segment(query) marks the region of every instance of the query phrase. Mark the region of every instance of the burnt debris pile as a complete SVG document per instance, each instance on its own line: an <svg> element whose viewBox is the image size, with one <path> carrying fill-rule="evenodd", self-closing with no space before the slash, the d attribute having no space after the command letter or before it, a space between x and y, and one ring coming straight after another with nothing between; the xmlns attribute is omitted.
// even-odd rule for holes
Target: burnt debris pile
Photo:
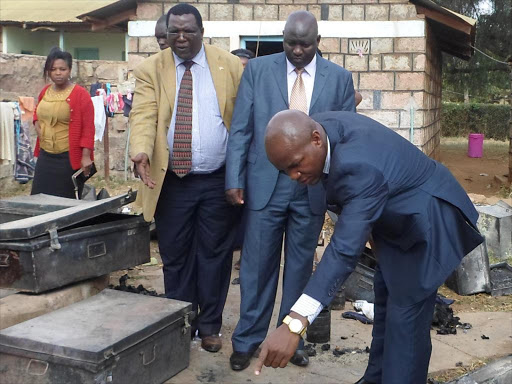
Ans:
<svg viewBox="0 0 512 384"><path fill-rule="evenodd" d="M452 307L450 309L450 304L454 302L438 295L436 300L433 318L432 322L432 326L437 329L437 334L443 335L456 334L457 332L457 328L462 328L464 331L472 328L471 324L467 323L460 323L460 317L454 316Z"/></svg>
<svg viewBox="0 0 512 384"><path fill-rule="evenodd" d="M119 278L119 285L115 286L111 284L108 288L120 291L132 293L158 297L165 297L165 294L159 294L154 290L148 290L141 284L136 287L132 285L127 285L127 281L129 277L127 274L125 274Z"/></svg>

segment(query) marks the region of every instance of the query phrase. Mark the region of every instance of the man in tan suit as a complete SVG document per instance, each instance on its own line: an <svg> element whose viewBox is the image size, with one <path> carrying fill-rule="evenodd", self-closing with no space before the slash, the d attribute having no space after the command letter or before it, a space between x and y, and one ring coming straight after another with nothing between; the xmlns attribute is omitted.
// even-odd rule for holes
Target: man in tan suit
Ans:
<svg viewBox="0 0 512 384"><path fill-rule="evenodd" d="M143 182L137 200L142 204L145 220L155 219L160 251L162 257L166 297L191 302L199 314L194 324L202 340L202 348L216 353L222 346L219 336L223 310L229 286L235 225L239 212L227 203L224 196L225 159L228 135L236 94L243 69L239 59L228 52L203 43L203 30L201 14L192 5L181 3L170 9L167 15L167 38L170 47L150 57L135 69L136 84L133 107L130 117L131 131L130 142L132 159Z"/></svg>

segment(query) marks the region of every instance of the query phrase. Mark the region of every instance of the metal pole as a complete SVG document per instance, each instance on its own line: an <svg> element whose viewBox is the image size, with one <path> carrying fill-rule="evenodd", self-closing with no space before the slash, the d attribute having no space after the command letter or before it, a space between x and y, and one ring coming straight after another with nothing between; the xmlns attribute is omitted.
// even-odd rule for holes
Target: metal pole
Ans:
<svg viewBox="0 0 512 384"><path fill-rule="evenodd" d="M107 116L105 121L105 125L104 140L103 139L104 145L104 176L106 181L109 181L109 141L108 116Z"/></svg>
<svg viewBox="0 0 512 384"><path fill-rule="evenodd" d="M128 124L128 128L126 144L125 152L124 169L124 178L126 182L127 180L127 173L128 162L129 148L130 130L130 124Z"/></svg>
<svg viewBox="0 0 512 384"><path fill-rule="evenodd" d="M512 186L512 55L508 60L509 69L510 73L509 72L510 84L510 90L509 99L510 108L509 131L509 164L508 181L511 186Z"/></svg>

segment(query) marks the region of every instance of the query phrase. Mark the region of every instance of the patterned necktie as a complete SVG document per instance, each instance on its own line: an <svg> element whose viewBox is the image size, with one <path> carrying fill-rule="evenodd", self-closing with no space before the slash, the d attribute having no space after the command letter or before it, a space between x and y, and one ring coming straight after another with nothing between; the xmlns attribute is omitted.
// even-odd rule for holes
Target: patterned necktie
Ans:
<svg viewBox="0 0 512 384"><path fill-rule="evenodd" d="M191 150L192 144L192 118L193 96L193 79L190 69L194 62L192 61L186 61L182 63L186 68L181 81L178 96L175 124L173 148L173 153L171 163L171 168L178 177L182 177L190 172L192 163L192 154Z"/></svg>
<svg viewBox="0 0 512 384"><path fill-rule="evenodd" d="M302 73L304 72L304 68L301 69L295 68L295 72L297 73L297 77L292 88L292 92L291 93L289 109L294 109L299 110L307 114L308 114L307 102L305 86L302 77Z"/></svg>

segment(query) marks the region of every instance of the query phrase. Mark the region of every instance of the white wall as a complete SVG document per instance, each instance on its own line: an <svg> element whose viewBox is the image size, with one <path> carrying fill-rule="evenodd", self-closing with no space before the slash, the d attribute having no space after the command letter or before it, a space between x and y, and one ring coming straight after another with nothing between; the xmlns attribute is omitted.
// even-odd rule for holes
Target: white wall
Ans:
<svg viewBox="0 0 512 384"><path fill-rule="evenodd" d="M5 31L3 45L7 44L7 53L15 53L19 54L23 51L32 51L34 55L46 56L51 47L59 45L59 32L43 31L37 31L33 32L21 28L11 27L4 27Z"/></svg>
<svg viewBox="0 0 512 384"><path fill-rule="evenodd" d="M122 61L122 52L125 51L125 33L116 33L112 32L104 33L83 32L79 33L64 33L64 48L73 55L74 55L75 48L99 48L99 60L111 60Z"/></svg>
<svg viewBox="0 0 512 384"><path fill-rule="evenodd" d="M389 37L425 37L425 24L424 20L401 20L399 21L318 21L319 34L323 37L364 38ZM236 49L240 47L240 39L244 36L281 36L286 21L204 21L203 24L205 32L204 37L230 37L230 50ZM143 37L154 36L154 30L156 21L130 21L128 24L128 35L131 37Z"/></svg>
<svg viewBox="0 0 512 384"><path fill-rule="evenodd" d="M122 52L125 51L125 33L107 32L109 33L82 32L64 32L64 49L74 55L76 48L99 48L99 60L115 60L120 61L123 59ZM59 46L59 40L60 32L56 32L41 30L34 32L20 28L14 27L3 27L5 28L3 45L7 44L7 49L6 53L15 53L19 54L23 51L32 51L34 55L46 56L53 46Z"/></svg>

